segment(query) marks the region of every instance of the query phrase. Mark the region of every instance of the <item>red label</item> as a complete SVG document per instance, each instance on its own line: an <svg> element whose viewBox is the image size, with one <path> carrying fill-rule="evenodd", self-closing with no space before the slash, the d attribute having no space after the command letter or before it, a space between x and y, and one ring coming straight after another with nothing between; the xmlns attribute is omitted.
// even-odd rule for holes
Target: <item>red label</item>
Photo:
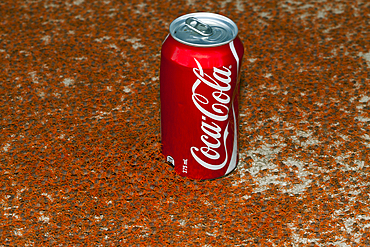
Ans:
<svg viewBox="0 0 370 247"><path fill-rule="evenodd" d="M210 179L220 177L229 173L236 167L238 156L238 96L239 92L238 75L240 67L240 61L243 55L243 46L238 38L230 43L219 47L205 48L187 46L175 41L170 35L163 45L161 63L161 120L162 148L163 152L174 165L176 170L180 175L198 179Z"/></svg>

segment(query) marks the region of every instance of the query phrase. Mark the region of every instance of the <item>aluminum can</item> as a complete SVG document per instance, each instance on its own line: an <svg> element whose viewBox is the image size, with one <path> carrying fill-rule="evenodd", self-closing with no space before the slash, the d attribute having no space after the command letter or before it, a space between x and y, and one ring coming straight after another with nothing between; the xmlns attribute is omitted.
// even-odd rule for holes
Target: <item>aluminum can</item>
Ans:
<svg viewBox="0 0 370 247"><path fill-rule="evenodd" d="M161 116L161 132L162 152L169 163L173 165L177 174L193 179L214 179L227 175L237 167L239 153L238 132L239 113L238 108L240 69L244 52L244 47L238 36L238 29L235 23L227 17L213 13L199 12L184 15L177 18L170 25L170 33L163 42L161 51L160 84Z"/></svg>

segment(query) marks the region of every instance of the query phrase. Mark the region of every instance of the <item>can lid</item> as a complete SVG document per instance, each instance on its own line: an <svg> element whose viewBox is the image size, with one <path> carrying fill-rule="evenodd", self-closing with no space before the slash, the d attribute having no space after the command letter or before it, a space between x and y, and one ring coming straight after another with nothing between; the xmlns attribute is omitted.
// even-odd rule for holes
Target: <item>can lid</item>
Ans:
<svg viewBox="0 0 370 247"><path fill-rule="evenodd" d="M238 29L235 23L227 17L217 14L205 12L200 12L196 13L192 13L181 16L174 20L170 25L170 33L174 39L180 42L191 46L204 47L213 47L223 45L228 43L232 41L237 35Z"/></svg>

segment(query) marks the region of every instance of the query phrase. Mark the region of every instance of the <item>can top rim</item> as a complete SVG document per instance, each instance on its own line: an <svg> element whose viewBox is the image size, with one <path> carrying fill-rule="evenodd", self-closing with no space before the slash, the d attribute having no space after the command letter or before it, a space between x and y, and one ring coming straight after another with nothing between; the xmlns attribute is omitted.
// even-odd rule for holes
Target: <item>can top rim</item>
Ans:
<svg viewBox="0 0 370 247"><path fill-rule="evenodd" d="M173 38L181 43L191 46L200 47L214 47L219 46L230 43L233 39L234 40L238 33L238 29L236 25L232 20L225 16L218 14L207 12L198 12L186 14L175 19L170 25L169 29L170 33ZM207 30L208 34L202 34L200 30L196 30L189 25L189 19L194 19L198 21L200 26L207 26L202 29ZM209 27L211 30L211 34L209 34Z"/></svg>

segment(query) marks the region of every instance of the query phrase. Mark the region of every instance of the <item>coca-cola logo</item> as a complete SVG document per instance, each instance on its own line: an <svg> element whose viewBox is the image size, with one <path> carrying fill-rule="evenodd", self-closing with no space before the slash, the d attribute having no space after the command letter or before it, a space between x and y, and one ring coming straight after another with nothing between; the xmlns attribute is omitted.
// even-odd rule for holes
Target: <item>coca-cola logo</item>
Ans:
<svg viewBox="0 0 370 247"><path fill-rule="evenodd" d="M228 120L229 112L230 94L226 93L231 90L231 66L228 68L224 66L221 68L214 67L212 76L206 74L198 60L194 58L198 68L193 68L193 71L197 78L192 87L192 101L202 114L201 130L205 133L200 138L204 145L199 148L194 146L190 148L191 154L198 163L204 167L213 170L217 170L222 168L227 164L228 158L228 154L226 144L229 122L223 131L217 122L222 122ZM215 90L212 93L213 99L209 99L205 96L197 92L197 87L203 83ZM215 164L210 164L205 161L206 158L213 160L221 160ZM220 150L225 149L226 156L222 162L220 152ZM210 105L212 101L214 103Z"/></svg>

